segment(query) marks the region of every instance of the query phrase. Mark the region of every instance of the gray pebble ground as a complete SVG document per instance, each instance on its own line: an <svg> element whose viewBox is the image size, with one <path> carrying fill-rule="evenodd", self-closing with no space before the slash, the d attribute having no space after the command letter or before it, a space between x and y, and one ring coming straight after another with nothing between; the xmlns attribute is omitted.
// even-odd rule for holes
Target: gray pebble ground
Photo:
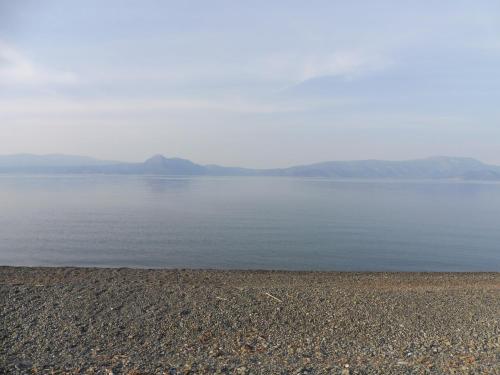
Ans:
<svg viewBox="0 0 500 375"><path fill-rule="evenodd" d="M0 267L1 330L0 374L82 373L91 374L321 374L500 374L500 274L423 274L218 271Z"/></svg>

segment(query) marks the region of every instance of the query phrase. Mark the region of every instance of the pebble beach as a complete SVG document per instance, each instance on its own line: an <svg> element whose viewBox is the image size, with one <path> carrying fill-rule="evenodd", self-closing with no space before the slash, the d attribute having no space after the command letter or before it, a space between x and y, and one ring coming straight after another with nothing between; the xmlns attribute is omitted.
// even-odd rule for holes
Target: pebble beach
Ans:
<svg viewBox="0 0 500 375"><path fill-rule="evenodd" d="M0 267L1 336L0 373L9 374L343 374L500 374L500 273L372 273L124 269Z"/></svg>

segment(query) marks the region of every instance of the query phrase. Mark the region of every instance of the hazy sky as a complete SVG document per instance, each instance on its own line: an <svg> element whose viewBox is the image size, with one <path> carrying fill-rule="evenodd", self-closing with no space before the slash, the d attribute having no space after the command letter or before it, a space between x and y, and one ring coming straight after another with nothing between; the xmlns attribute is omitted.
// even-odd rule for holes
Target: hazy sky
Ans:
<svg viewBox="0 0 500 375"><path fill-rule="evenodd" d="M469 156L500 164L500 0L384 1L141 1L114 0L56 1L0 0L0 153L64 153L89 155L102 158L137 161L156 153L187 158L197 162L254 167L270 167L337 159L403 159L436 155Z"/></svg>

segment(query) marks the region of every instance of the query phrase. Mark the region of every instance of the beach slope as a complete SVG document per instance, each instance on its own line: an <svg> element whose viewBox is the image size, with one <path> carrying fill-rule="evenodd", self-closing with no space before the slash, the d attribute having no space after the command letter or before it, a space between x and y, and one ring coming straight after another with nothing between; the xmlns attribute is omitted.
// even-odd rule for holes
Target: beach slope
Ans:
<svg viewBox="0 0 500 375"><path fill-rule="evenodd" d="M425 274L421 273L359 273L168 270L0 267L1 332L0 373L51 373L156 374L201 374L205 373L246 374L375 374L465 373L490 374L500 373L500 273Z"/></svg>

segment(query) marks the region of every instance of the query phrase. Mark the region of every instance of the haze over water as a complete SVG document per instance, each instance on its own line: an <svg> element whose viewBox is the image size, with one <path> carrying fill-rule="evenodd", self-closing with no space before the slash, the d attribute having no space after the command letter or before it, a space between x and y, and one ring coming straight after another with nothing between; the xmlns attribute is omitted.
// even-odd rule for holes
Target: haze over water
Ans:
<svg viewBox="0 0 500 375"><path fill-rule="evenodd" d="M500 214L500 184L451 182L373 181L337 181L325 179L234 177L228 178L189 178L130 176L16 176L2 175L0 179L0 265L147 267L253 269L395 271L500 271L498 218Z"/></svg>

